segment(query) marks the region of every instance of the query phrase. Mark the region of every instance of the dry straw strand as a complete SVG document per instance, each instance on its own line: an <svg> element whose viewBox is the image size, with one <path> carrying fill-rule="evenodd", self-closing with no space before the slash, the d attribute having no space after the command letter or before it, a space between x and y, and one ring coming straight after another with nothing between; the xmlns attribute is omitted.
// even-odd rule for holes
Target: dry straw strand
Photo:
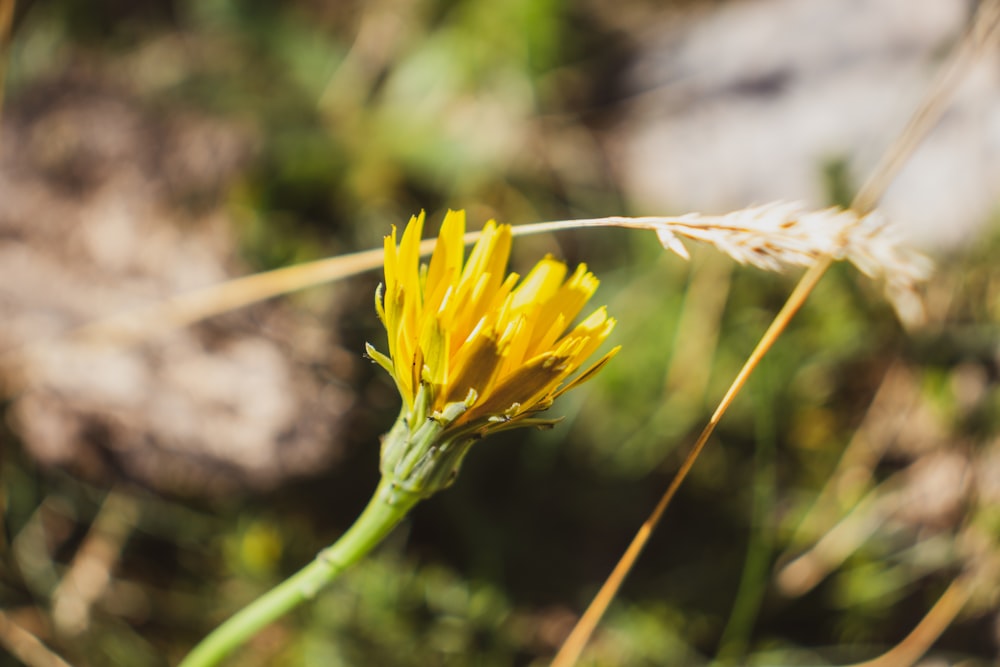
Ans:
<svg viewBox="0 0 1000 667"><path fill-rule="evenodd" d="M852 665L847 667L902 667L916 663L929 649L954 620L972 596L974 582L970 574L963 574L954 579L931 609L910 633L897 645L885 653L873 659Z"/></svg>
<svg viewBox="0 0 1000 667"><path fill-rule="evenodd" d="M915 321L921 314L915 286L928 275L929 265L925 258L905 250L882 214L870 210L884 186L944 109L945 103L958 78L977 51L975 47L996 34L995 13L1000 3L984 2L972 35L959 49L962 59L956 58L933 98L935 105L924 106L903 134L913 145L897 145L869 183L876 183L860 193L853 210L828 209L815 212L798 203L776 202L717 216L694 214L672 218L604 218L591 221L566 221L565 228L589 226L616 226L653 230L666 248L684 257L688 254L679 238L708 243L738 261L772 271L798 265L811 267L765 335L710 420L664 496L622 560L632 559L620 574L620 584L721 417L760 358L768 350L811 291L833 259L850 261L867 275L885 280L888 296L905 322ZM278 295L374 269L382 264L381 249L238 279L137 312L88 325L75 333L74 338L128 344L147 339L162 331L185 326L204 318ZM933 624L938 635L954 617L967 599L966 582L958 580L911 636L927 637L931 632L923 630ZM6 636L23 641L19 628L0 612L0 623ZM930 641L913 641L907 657L911 663L929 647ZM544 232L543 225L527 225L514 231L518 235ZM65 664L53 654L36 664ZM984 21L987 8L993 10L992 23ZM905 664L874 661L865 665ZM13 2L0 4L13 8ZM467 236L468 244L476 235Z"/></svg>
<svg viewBox="0 0 1000 667"><path fill-rule="evenodd" d="M747 360L682 463L667 489L652 512L640 527L629 546L554 658L551 667L568 667L575 665L593 632L620 588L625 578L635 563L680 486L693 466L715 428L759 362L776 341L791 319L803 304L832 261L830 257L824 257L811 267L802 278Z"/></svg>
<svg viewBox="0 0 1000 667"><path fill-rule="evenodd" d="M15 0L0 0L0 119L2 119L2 114L5 91L6 78L9 60L9 55L11 35L11 30L15 5Z"/></svg>
<svg viewBox="0 0 1000 667"><path fill-rule="evenodd" d="M29 667L71 667L68 663L50 649L34 634L14 620L11 616L10 612L0 609L0 644L13 656Z"/></svg>
<svg viewBox="0 0 1000 667"><path fill-rule="evenodd" d="M638 531L628 548L554 658L552 667L568 667L575 665L601 618L637 559L680 484L690 470L722 415L759 361L777 339L832 262L833 256L827 255L813 264L800 281L761 339L690 451L660 501ZM898 171L941 116L963 75L997 38L1000 24L1000 0L990 0L981 5L968 32L958 46L910 120L855 198L851 208L863 217L872 212L874 206ZM911 664L928 648L928 644L908 662L899 664ZM934 608L925 619L943 617ZM676 251L674 240L668 237L665 244ZM895 287L890 277L890 293ZM857 258L866 259L864 253Z"/></svg>
<svg viewBox="0 0 1000 667"><path fill-rule="evenodd" d="M850 261L869 276L886 280L887 294L905 322L919 321L922 311L915 286L929 274L930 261L902 245L897 230L877 211L861 217L849 210L832 208L813 212L801 203L777 202L716 216L691 213L677 217L612 217L547 222L515 226L512 230L515 237L589 227L616 227L654 231L664 247L686 259L689 255L679 237L710 244L739 262L774 271L812 265L819 257L829 256ZM133 345L207 318L277 296L350 277L382 266L383 249L372 249L255 274L189 292L143 308L91 322L66 333L62 339L91 344ZM0 360L7 363L22 362L44 352L59 341L48 340L3 354ZM421 254L429 254L435 240L430 238L421 244ZM478 240L478 231L464 235L466 245Z"/></svg>
<svg viewBox="0 0 1000 667"><path fill-rule="evenodd" d="M654 231L665 248L686 259L690 256L680 237L708 244L742 264L749 264L768 271L782 271L791 267L809 267L824 257L848 261L868 276L885 283L886 295L905 324L917 324L924 315L917 287L930 276L931 264L929 259L905 245L902 232L879 211L873 210L861 215L853 209L828 208L814 211L801 202L778 201L721 215L694 213L673 217L652 216L632 218L614 217L541 223L514 228L521 234L594 226L611 226Z"/></svg>

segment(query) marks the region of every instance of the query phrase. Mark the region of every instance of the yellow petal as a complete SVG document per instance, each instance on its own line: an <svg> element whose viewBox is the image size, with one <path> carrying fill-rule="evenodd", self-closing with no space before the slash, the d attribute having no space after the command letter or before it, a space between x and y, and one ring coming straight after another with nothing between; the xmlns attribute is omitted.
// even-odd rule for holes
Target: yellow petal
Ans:
<svg viewBox="0 0 1000 667"><path fill-rule="evenodd" d="M397 231L395 225L393 225L390 234L384 237L384 273L386 280L387 290L390 286L394 288L397 283L397 270L398 260L397 256L396 235Z"/></svg>
<svg viewBox="0 0 1000 667"><path fill-rule="evenodd" d="M555 398L587 381L596 375L604 366L609 361L620 351L621 346L616 346L595 363L574 378L568 383L557 391L552 397Z"/></svg>
<svg viewBox="0 0 1000 667"><path fill-rule="evenodd" d="M515 312L525 308L534 303L544 302L551 298L558 290L565 276L567 269L565 264L548 255L543 260L539 261L524 280L513 293L512 308Z"/></svg>
<svg viewBox="0 0 1000 667"><path fill-rule="evenodd" d="M454 378L441 402L442 406L450 402L463 400L471 389L475 390L480 397L488 395L500 366L501 354L496 338L488 333L475 335L473 340L462 348L462 356L456 360Z"/></svg>
<svg viewBox="0 0 1000 667"><path fill-rule="evenodd" d="M416 297L420 297L420 287L418 278L420 259L420 244L425 216L422 211L418 216L411 217L400 242L398 253L399 279L406 289Z"/></svg>
<svg viewBox="0 0 1000 667"><path fill-rule="evenodd" d="M429 265L425 287L427 308L436 310L447 292L457 280L462 268L464 252L465 212L448 210L444 220Z"/></svg>
<svg viewBox="0 0 1000 667"><path fill-rule="evenodd" d="M551 352L537 357L500 380L489 395L482 398L480 403L467 413L467 421L487 416L503 414L518 403L520 412L530 409L535 402L557 386L564 370Z"/></svg>
<svg viewBox="0 0 1000 667"><path fill-rule="evenodd" d="M492 282L489 291L495 290L503 282L512 242L512 234L509 225L498 225L492 220L487 222L482 231L482 235L475 245L465 266L460 279L461 288L469 289L478 282L480 276L490 274Z"/></svg>
<svg viewBox="0 0 1000 667"><path fill-rule="evenodd" d="M564 330L552 331L552 325L561 317L564 322L564 327L575 319L597 289L599 282L595 276L587 271L585 264L580 264L571 276L548 301L540 313L533 334L532 349L544 349L552 344Z"/></svg>
<svg viewBox="0 0 1000 667"><path fill-rule="evenodd" d="M423 354L424 371L422 380L438 387L447 384L449 373L449 355L448 332L441 327L438 318L432 313L424 319L420 342L420 347Z"/></svg>
<svg viewBox="0 0 1000 667"><path fill-rule="evenodd" d="M395 227L385 240L385 286L376 291L376 309L388 332L389 358L371 348L370 356L390 372L411 410L419 389L428 399L432 410L439 411L474 394L476 402L454 424L489 418L518 419L547 408L558 395L592 377L617 351L617 347L563 387L564 383L608 337L616 322L600 307L568 332L567 328L594 293L599 282L581 263L568 278L566 264L546 255L519 284L517 274L505 273L513 238L510 226L487 222L467 261L463 262L464 213L448 211L429 263L420 264L420 241L425 215L413 216L398 242Z"/></svg>

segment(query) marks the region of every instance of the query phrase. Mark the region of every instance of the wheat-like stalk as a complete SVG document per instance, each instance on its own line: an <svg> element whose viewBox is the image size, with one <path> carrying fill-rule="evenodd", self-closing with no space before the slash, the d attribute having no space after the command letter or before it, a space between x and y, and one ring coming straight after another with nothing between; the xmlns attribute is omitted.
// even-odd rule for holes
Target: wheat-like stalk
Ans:
<svg viewBox="0 0 1000 667"><path fill-rule="evenodd" d="M680 237L709 244L737 261L771 271L811 266L824 257L850 261L869 277L884 280L888 297L905 323L920 322L923 310L917 287L930 273L931 261L905 245L896 226L877 210L861 215L852 210L833 208L811 210L801 203L776 202L719 215L692 213L679 216L611 217L544 222L513 226L512 234L522 236L590 227L616 227L653 231L665 248L688 260L689 254ZM383 249L374 249L300 264L239 278L182 294L143 308L91 322L66 333L63 338L78 342L131 345L201 320L269 298L329 282L335 282L382 266ZM0 363L7 365L43 353L59 343L55 339L0 353ZM421 245L420 254L429 254L435 240L429 239ZM480 233L474 231L464 236L464 244L476 242Z"/></svg>
<svg viewBox="0 0 1000 667"><path fill-rule="evenodd" d="M681 236L711 244L740 263L753 265L766 270L781 270L789 266L810 266L823 256L849 261L870 278L884 280L887 296L904 322L912 324L922 320L923 310L917 290L918 285L930 276L932 265L928 258L906 246L898 230L878 209L862 215L850 209L828 208L814 212L798 202L776 202L719 216L688 215L658 228L657 233L665 247L683 255L686 251L676 237Z"/></svg>
<svg viewBox="0 0 1000 667"><path fill-rule="evenodd" d="M904 323L915 324L922 320L924 311L917 287L930 276L932 265L928 258L905 244L898 227L877 209L861 214L852 209L830 208L815 210L800 202L777 201L720 215L691 213L675 217L615 217L542 223L515 228L515 233L524 234L592 226L613 226L654 231L665 248L686 259L690 256L681 238L707 243L742 264L749 264L768 271L782 271L788 268L813 266L821 257L849 261L870 278L884 281L886 294Z"/></svg>
<svg viewBox="0 0 1000 667"><path fill-rule="evenodd" d="M892 239L895 234L885 234L886 225L875 217L876 224L860 224L874 212L875 204L899 170L944 112L959 83L976 59L981 58L1000 38L1000 0L989 0L980 5L971 27L909 121L854 199L852 209L862 212L857 223L846 228L838 246L841 256L853 262L866 273L887 275L887 292L905 319L910 317L915 302L910 300L909 281L898 272L897 253L888 250L895 246L871 242L881 229L884 239ZM654 529L721 418L749 375L773 344L813 289L836 255L828 254L816 258L758 343L684 460L667 489L555 656L551 667L572 667L577 661L598 623L643 549ZM916 661L947 626L965 603L965 578L959 576L917 628L896 647L867 665L909 665ZM676 252L687 253L675 236L658 232L662 243ZM868 228L876 234L850 252L852 237ZM904 265L916 268L927 265L912 257Z"/></svg>

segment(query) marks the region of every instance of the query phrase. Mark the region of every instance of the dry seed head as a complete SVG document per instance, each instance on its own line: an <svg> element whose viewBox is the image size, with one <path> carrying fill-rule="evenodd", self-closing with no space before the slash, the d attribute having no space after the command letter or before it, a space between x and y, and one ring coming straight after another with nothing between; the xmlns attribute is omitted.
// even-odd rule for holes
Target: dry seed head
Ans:
<svg viewBox="0 0 1000 667"><path fill-rule="evenodd" d="M932 266L928 258L901 244L899 234L882 213L875 211L862 215L848 209L831 208L815 211L795 202L775 202L718 216L703 215L694 213L674 218L641 218L642 225L655 230L664 247L686 258L688 254L677 237L683 237L711 244L740 263L750 264L766 270L779 271L791 266L809 266L823 256L849 261L869 277L884 280L886 294L904 323L915 324L923 320L923 309L917 286L929 277Z"/></svg>

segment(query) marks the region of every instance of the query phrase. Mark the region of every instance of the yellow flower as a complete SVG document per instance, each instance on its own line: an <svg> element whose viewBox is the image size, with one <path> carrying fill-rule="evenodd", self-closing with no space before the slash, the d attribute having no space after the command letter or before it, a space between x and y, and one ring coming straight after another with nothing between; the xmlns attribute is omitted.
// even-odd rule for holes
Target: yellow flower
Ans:
<svg viewBox="0 0 1000 667"><path fill-rule="evenodd" d="M570 379L607 337L616 323L601 306L573 328L569 328L598 287L598 280L582 264L568 277L566 264L546 255L520 282L517 273L505 273L513 237L510 226L488 222L466 262L464 256L465 212L448 211L428 265L420 262L420 243L425 215L412 217L397 247L396 228L385 239L385 281L376 294L376 309L388 333L389 357L368 346L368 355L389 372L396 382L412 427L420 416L435 418L449 432L477 433L540 422L526 418L549 407L556 397L594 375L618 351L616 347L583 372Z"/></svg>

